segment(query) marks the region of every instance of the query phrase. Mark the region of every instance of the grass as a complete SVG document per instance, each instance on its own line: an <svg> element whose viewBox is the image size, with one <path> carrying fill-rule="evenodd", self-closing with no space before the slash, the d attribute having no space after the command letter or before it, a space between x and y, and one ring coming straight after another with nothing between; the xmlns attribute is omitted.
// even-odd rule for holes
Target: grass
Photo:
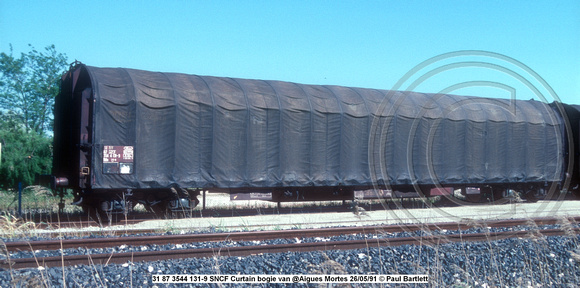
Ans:
<svg viewBox="0 0 580 288"><path fill-rule="evenodd" d="M0 216L0 228L3 233L2 233L5 238L10 238L31 236L30 231L37 228L35 222L25 221L15 216L8 213Z"/></svg>
<svg viewBox="0 0 580 288"><path fill-rule="evenodd" d="M410 266L419 274L429 274L432 281L431 286L450 287L483 287L506 286L506 279L498 278L505 250L490 239L487 243L485 251L470 251L469 245L463 243L458 250L451 250L447 245L436 245L417 248L416 256L403 255L397 252L397 247L379 249L378 254L393 255L388 260L377 264L372 257L378 257L369 250L364 253L367 257L355 260L356 267L338 259L332 259L331 254L323 253L323 264L310 267L309 272L321 274L343 274L349 271L358 271L369 274L397 274ZM529 234L530 238L522 240L510 253L535 253L536 258L524 258L521 264L521 274L514 276L519 286L564 286L570 283L580 283L577 272L580 267L580 243L572 228L578 225L565 218L561 218L559 224L562 230L566 232L567 254L555 255L546 238L538 232L538 228L532 220L528 225L533 228ZM31 221L36 213L53 216L58 210L59 198L40 188L30 187L23 194L23 218L16 217L17 197L12 191L0 191L0 229L7 232L8 237L29 236L29 231L36 229L35 224ZM12 285L19 287L53 287L46 269L26 274L15 273L12 277ZM253 209L276 208L276 203L243 201L229 202L229 196L225 204L217 203L207 208L212 209ZM403 206L414 206L421 203L407 199L394 199L390 200L372 202L372 205ZM107 277L100 266L94 265L95 284L106 286L103 280ZM328 204L325 202L313 203L284 203L284 207L316 207ZM568 269L553 272L550 264L557 261L571 263ZM482 253L490 256L491 260L484 265L488 268L483 270L477 264ZM221 273L221 256L214 257L215 273ZM460 264L449 265L449 261L454 257L461 257L467 260ZM225 231L224 224L220 223L209 228L214 231ZM425 267L420 266L419 259L426 258L431 259ZM143 279L125 279L126 284L132 285ZM244 221L243 230L249 230L250 225ZM67 194L66 203L72 202L72 196ZM66 212L73 213L81 212L73 209ZM476 280L480 275L484 277L484 281ZM167 226L168 230L175 230L175 227ZM300 224L294 224L297 229L301 228ZM9 254L4 251L5 257L9 259ZM452 283L447 282L449 278L453 279ZM350 287L338 285L337 287ZM291 271L283 273L291 274Z"/></svg>
<svg viewBox="0 0 580 288"><path fill-rule="evenodd" d="M69 192L65 194L64 200L66 204L64 210L65 214L59 214L59 207L60 197L54 195L49 189L39 186L29 186L24 189L22 195L22 209L20 217L25 221L33 221L37 223L47 223L51 222L68 221L65 219L59 219L59 217L76 216L83 214L82 209L77 206L70 205L73 201L73 195ZM276 202L253 200L230 201L230 194L208 193L206 207L207 211L202 211L202 203L190 211L196 212L203 217L204 215L217 217L222 216L215 213L227 213L236 216L236 210L256 210L259 215L272 213L276 213L278 207ZM437 198L432 199L398 199L376 200L356 200L369 211L376 210L375 206L380 209L395 209L415 207L426 207L425 202L431 203L438 202ZM4 190L0 190L0 215L18 215L18 192L13 190L8 191ZM309 209L314 210L318 208L329 207L343 207L342 201L316 201L314 202L285 202L281 204L283 208L292 210ZM147 213L143 205L137 204L133 210L133 214L143 213ZM345 205L353 205L347 201Z"/></svg>
<svg viewBox="0 0 580 288"><path fill-rule="evenodd" d="M21 218L27 221L32 221L33 219L37 219L48 222L57 222L58 218L60 197L56 196L47 188L40 186L30 186L23 189L21 203ZM18 191L12 191L0 190L0 215L18 215ZM66 193L64 199L66 204L64 209L65 215L72 215L82 213L82 208L75 206L69 204L73 202L73 197L70 193Z"/></svg>
<svg viewBox="0 0 580 288"><path fill-rule="evenodd" d="M572 223L569 219L561 217L559 227L566 232L565 238L567 242L568 253L555 255L546 238L538 232L539 228L530 222L531 231L528 238L522 239L509 249L490 238L484 243L483 250L471 251L468 242L452 249L446 244L416 247L414 255L402 253L400 247L384 247L377 250L368 248L359 252L355 259L333 258L336 254L332 252L321 252L322 262L319 266L304 261L305 269L311 274L337 275L352 274L372 275L377 274L401 274L401 271L413 271L417 274L429 274L431 279L430 286L439 287L506 287L508 279L503 279L498 277L506 253L518 253L536 256L532 258L523 258L519 272L511 281L521 287L565 286L571 283L580 283L577 272L580 267L580 244L577 236L572 229L579 223ZM12 284L18 287L52 287L51 277L46 270L40 270L33 273L14 273ZM92 265L96 284L106 286L104 279L111 275L105 275L100 265ZM212 258L214 274L227 273L223 271L223 256L218 253ZM132 273L129 279L119 279L131 287L138 285L143 279L135 279ZM572 263L566 268L554 271L550 264L558 261ZM482 270L482 254L489 256L484 264ZM449 263L456 258L461 258L466 261ZM332 287L352 287L347 284L339 284ZM279 271L283 274L292 274L292 271ZM382 259L378 264L376 259ZM381 254L388 257L380 257ZM425 259L429 260L425 265Z"/></svg>
<svg viewBox="0 0 580 288"><path fill-rule="evenodd" d="M414 252L409 254L402 252L402 248L396 247L368 248L354 254L356 259L349 257L335 258L340 252L319 252L322 258L321 264L302 263L309 274L334 274L338 275L351 274L367 275L380 274L400 274L404 271L415 271L411 274L426 274L430 276L430 287L510 287L514 285L518 287L573 287L580 282L580 237L571 230L579 225L564 217L560 217L559 228L567 234L563 235L565 248L563 252L557 247L552 247L548 238L541 234L540 228L531 220L527 226L530 231L527 237L502 242L493 240L491 236L474 250L471 241L452 246L447 244L432 244L425 246L415 246ZM220 271L222 263L214 258L216 270ZM512 257L509 267L504 265L507 256ZM482 224L481 228L490 235L488 225ZM281 274L292 274L292 271L280 271ZM332 287L352 287L349 285L336 285ZM517 255L523 255L519 264ZM504 274L508 268L509 274ZM376 259L381 259L379 264Z"/></svg>
<svg viewBox="0 0 580 288"><path fill-rule="evenodd" d="M0 235L5 238L26 237L36 236L31 232L43 224L59 222L66 220L59 218L76 215L80 215L83 211L78 207L69 205L73 200L73 196L69 194L65 195L65 202L67 203L64 214L59 214L59 206L60 198L53 195L51 191L46 188L39 186L30 186L23 189L21 200L21 214L18 213L18 191L12 191L0 190Z"/></svg>

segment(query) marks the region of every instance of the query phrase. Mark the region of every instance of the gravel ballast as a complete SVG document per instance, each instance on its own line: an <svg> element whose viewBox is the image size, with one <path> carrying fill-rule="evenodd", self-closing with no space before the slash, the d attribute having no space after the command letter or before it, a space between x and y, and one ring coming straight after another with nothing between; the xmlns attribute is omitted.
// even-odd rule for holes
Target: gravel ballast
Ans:
<svg viewBox="0 0 580 288"><path fill-rule="evenodd" d="M216 255L212 258L169 260L118 264L26 269L0 271L0 287L207 287L207 284L152 284L152 276L172 274L184 275L203 274L285 274L340 274L361 275L384 274L425 274L430 276L429 284L403 285L407 287L554 287L576 287L580 280L580 238L576 235L543 237L535 230L579 227L576 223L566 223L561 225L525 226L510 228L498 228L480 227L461 231L424 231L359 235L349 235L327 238L303 238L279 239L256 242L203 242L199 243L116 247L101 249L66 249L62 251L64 255L130 252L135 251L167 250L250 245L265 245L317 241L333 241L368 238L409 237L433 234L477 233L530 230L531 238L518 238L495 241L456 243L427 246L410 245L341 251L266 254L246 257L228 257ZM211 228L230 232L241 227L268 227L273 230L282 227L315 228L327 226L329 222L354 218L356 225L459 221L457 219L480 219L472 217L475 213L485 219L497 218L491 210L498 209L506 216L540 217L545 216L569 216L570 211L578 211L580 201L529 204L497 205L482 207L454 207L440 212L436 209L412 209L408 211L369 211L367 216L357 218L351 213L339 213L267 216L218 218L188 219L169 221L146 221L161 227L170 227L172 231L186 231L190 230L210 232ZM36 257L59 256L61 251L35 251ZM18 252L9 254L11 258L34 257L32 252ZM42 240L42 236L19 239L1 239L5 241ZM298 284L293 287L327 287L319 284ZM399 283L379 287L401 287ZM352 287L367 287L367 284L353 284ZM441 218L442 214L451 214L451 218ZM263 226L264 223L281 223L271 226ZM0 254L0 260L5 259L7 255ZM337 285L334 287L351 287L348 285ZM277 285L251 285L256 287ZM233 287L237 285L221 285L227 287ZM315 223L310 225L295 223Z"/></svg>
<svg viewBox="0 0 580 288"><path fill-rule="evenodd" d="M152 244L141 246L122 245L115 247L86 249L88 248L72 248L60 250L53 250L19 251L10 253L10 259L40 257L105 254L133 252L173 250L187 249L220 248L242 246L269 245L299 243L303 242L308 243L325 241L341 241L369 239L373 241L379 241L381 239L411 237L420 238L432 235L447 235L462 234L485 233L527 231L539 231L547 229L566 229L561 225L543 225L539 227L535 226L531 228L527 226L505 227L476 227L465 230L439 230L427 231L421 230L409 232L386 233L370 234L351 234L321 238L322 237L301 237L297 234L295 238L279 239L272 239L260 241L234 241L212 242L200 242L169 244L163 245ZM41 238L38 237L33 241L54 240L50 238ZM85 239L89 240L92 238L72 237L65 237L68 239ZM128 237L158 235L160 234L147 234L145 235L133 235ZM580 225L565 225L571 229ZM0 255L0 260L6 259L6 255ZM107 236L99 236L95 238L107 238ZM28 241L21 238L20 241Z"/></svg>
<svg viewBox="0 0 580 288"><path fill-rule="evenodd" d="M409 245L341 251L266 254L246 257L225 257L217 255L213 258L170 260L154 262L65 267L63 272L62 267L0 271L0 287L27 287L35 282L42 287L61 286L66 283L66 287L154 287L164 287L168 285L152 283L152 275L177 274L388 274L427 274L430 278L430 285L462 285L474 287L506 286L510 287L563 286L575 287L580 281L580 238L576 235L544 237L536 234L533 238L508 239L496 241L456 243L431 246ZM144 246L148 249L176 249L176 247L160 247ZM277 240L272 241L297 241L297 239ZM349 235L344 238L352 239L355 235ZM185 284L178 287L188 287L193 285ZM454 231L445 231L440 233L454 233ZM369 235L360 235L357 237L369 237ZM309 285L317 288L317 283ZM296 287L305 287L298 283ZM309 239L298 239L303 242Z"/></svg>

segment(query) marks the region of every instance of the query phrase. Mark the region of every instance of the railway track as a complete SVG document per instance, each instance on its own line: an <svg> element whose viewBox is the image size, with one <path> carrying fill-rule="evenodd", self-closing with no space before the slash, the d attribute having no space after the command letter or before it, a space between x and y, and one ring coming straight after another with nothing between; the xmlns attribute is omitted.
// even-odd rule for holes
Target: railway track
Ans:
<svg viewBox="0 0 580 288"><path fill-rule="evenodd" d="M0 264L0 268L7 269L12 269L82 265L91 265L98 264L105 265L114 263L118 264L130 262L147 261L154 261L172 259L209 257L220 256L224 257L235 256L240 257L268 253L302 252L336 250L347 250L388 246L411 245L436 245L456 242L479 241L494 241L509 238L523 238L532 236L529 231L512 231L508 232L481 233L449 235L432 235L421 237L409 237L371 240L370 239L345 241L320 242L287 244L246 246L211 248L158 251L132 252L125 253L107 254L79 255L13 259ZM547 229L537 232L544 236L557 236L566 234L566 232L559 229ZM574 228L574 233L579 234L580 229Z"/></svg>
<svg viewBox="0 0 580 288"><path fill-rule="evenodd" d="M549 229L535 230L536 234L525 231L514 231L464 234L436 235L427 234L419 237L383 238L343 241L321 241L305 243L299 242L290 244L262 245L158 251L152 251L82 255L63 255L59 256L6 259L0 263L0 268L12 269L63 266L120 263L185 258L222 256L246 256L265 253L299 252L356 249L373 247L407 245L435 245L447 243L466 241L492 241L516 237L523 238L535 235L554 236L571 233L580 234L580 228L573 228L566 231L562 229ZM269 239L307 237L326 237L353 234L371 234L405 232L421 230L425 231L448 230L462 230L474 227L509 227L523 225L547 225L560 223L563 219L549 218L539 218L535 219L507 220L464 223L443 223L396 225L363 227L345 227L321 229L311 229L204 234L109 238L18 242L10 242L5 244L6 252L24 251L53 250L82 247L87 248L101 248L128 245L135 246L157 244L230 241L259 241ZM580 217L568 218L570 222L580 222Z"/></svg>

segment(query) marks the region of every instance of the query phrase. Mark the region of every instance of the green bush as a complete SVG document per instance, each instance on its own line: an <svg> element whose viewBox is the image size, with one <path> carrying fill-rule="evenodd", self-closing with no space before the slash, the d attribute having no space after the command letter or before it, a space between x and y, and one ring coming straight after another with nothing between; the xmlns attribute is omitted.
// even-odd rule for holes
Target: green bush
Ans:
<svg viewBox="0 0 580 288"><path fill-rule="evenodd" d="M0 122L0 140L2 144L2 155L0 161L0 189L8 190L17 188L18 182L22 182L23 187L34 184L36 175L51 173L52 157L52 139L34 132L27 132L14 121L9 121L10 117L5 117L1 112L0 115L5 120Z"/></svg>

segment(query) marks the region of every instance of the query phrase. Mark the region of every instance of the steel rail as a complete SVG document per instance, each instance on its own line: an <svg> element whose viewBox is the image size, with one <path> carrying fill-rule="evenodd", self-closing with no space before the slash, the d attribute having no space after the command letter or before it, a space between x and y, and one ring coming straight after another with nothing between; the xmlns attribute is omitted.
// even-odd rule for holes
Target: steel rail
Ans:
<svg viewBox="0 0 580 288"><path fill-rule="evenodd" d="M9 269L67 266L78 265L106 265L114 263L118 264L132 262L193 258L212 257L248 256L269 253L303 252L335 250L347 250L389 246L412 245L428 245L433 246L448 243L470 241L493 241L510 238L524 238L537 237L538 235L549 236L567 235L571 232L579 234L580 228L574 228L568 231L564 231L560 229L550 229L530 231L520 231L498 232L466 234L438 235L430 235L418 237L391 238L358 240L303 243L271 245L243 246L231 247L158 251L133 252L105 254L59 256L36 258L24 258L5 260L0 263L0 268Z"/></svg>
<svg viewBox="0 0 580 288"><path fill-rule="evenodd" d="M83 247L90 248L102 248L129 245L135 246L155 244L162 245L171 243L176 244L200 242L243 241L251 241L271 239L307 237L327 237L350 234L369 234L407 232L422 230L426 231L443 230L464 230L475 227L509 227L533 224L538 225L547 225L559 223L563 218L541 218L486 221L451 222L420 224L406 224L351 227L339 227L315 229L299 229L220 233L194 234L172 235L142 236L107 238L71 239L59 240L28 241L8 242L4 244L7 251L21 251L52 250ZM572 223L580 223L580 217L565 218Z"/></svg>

